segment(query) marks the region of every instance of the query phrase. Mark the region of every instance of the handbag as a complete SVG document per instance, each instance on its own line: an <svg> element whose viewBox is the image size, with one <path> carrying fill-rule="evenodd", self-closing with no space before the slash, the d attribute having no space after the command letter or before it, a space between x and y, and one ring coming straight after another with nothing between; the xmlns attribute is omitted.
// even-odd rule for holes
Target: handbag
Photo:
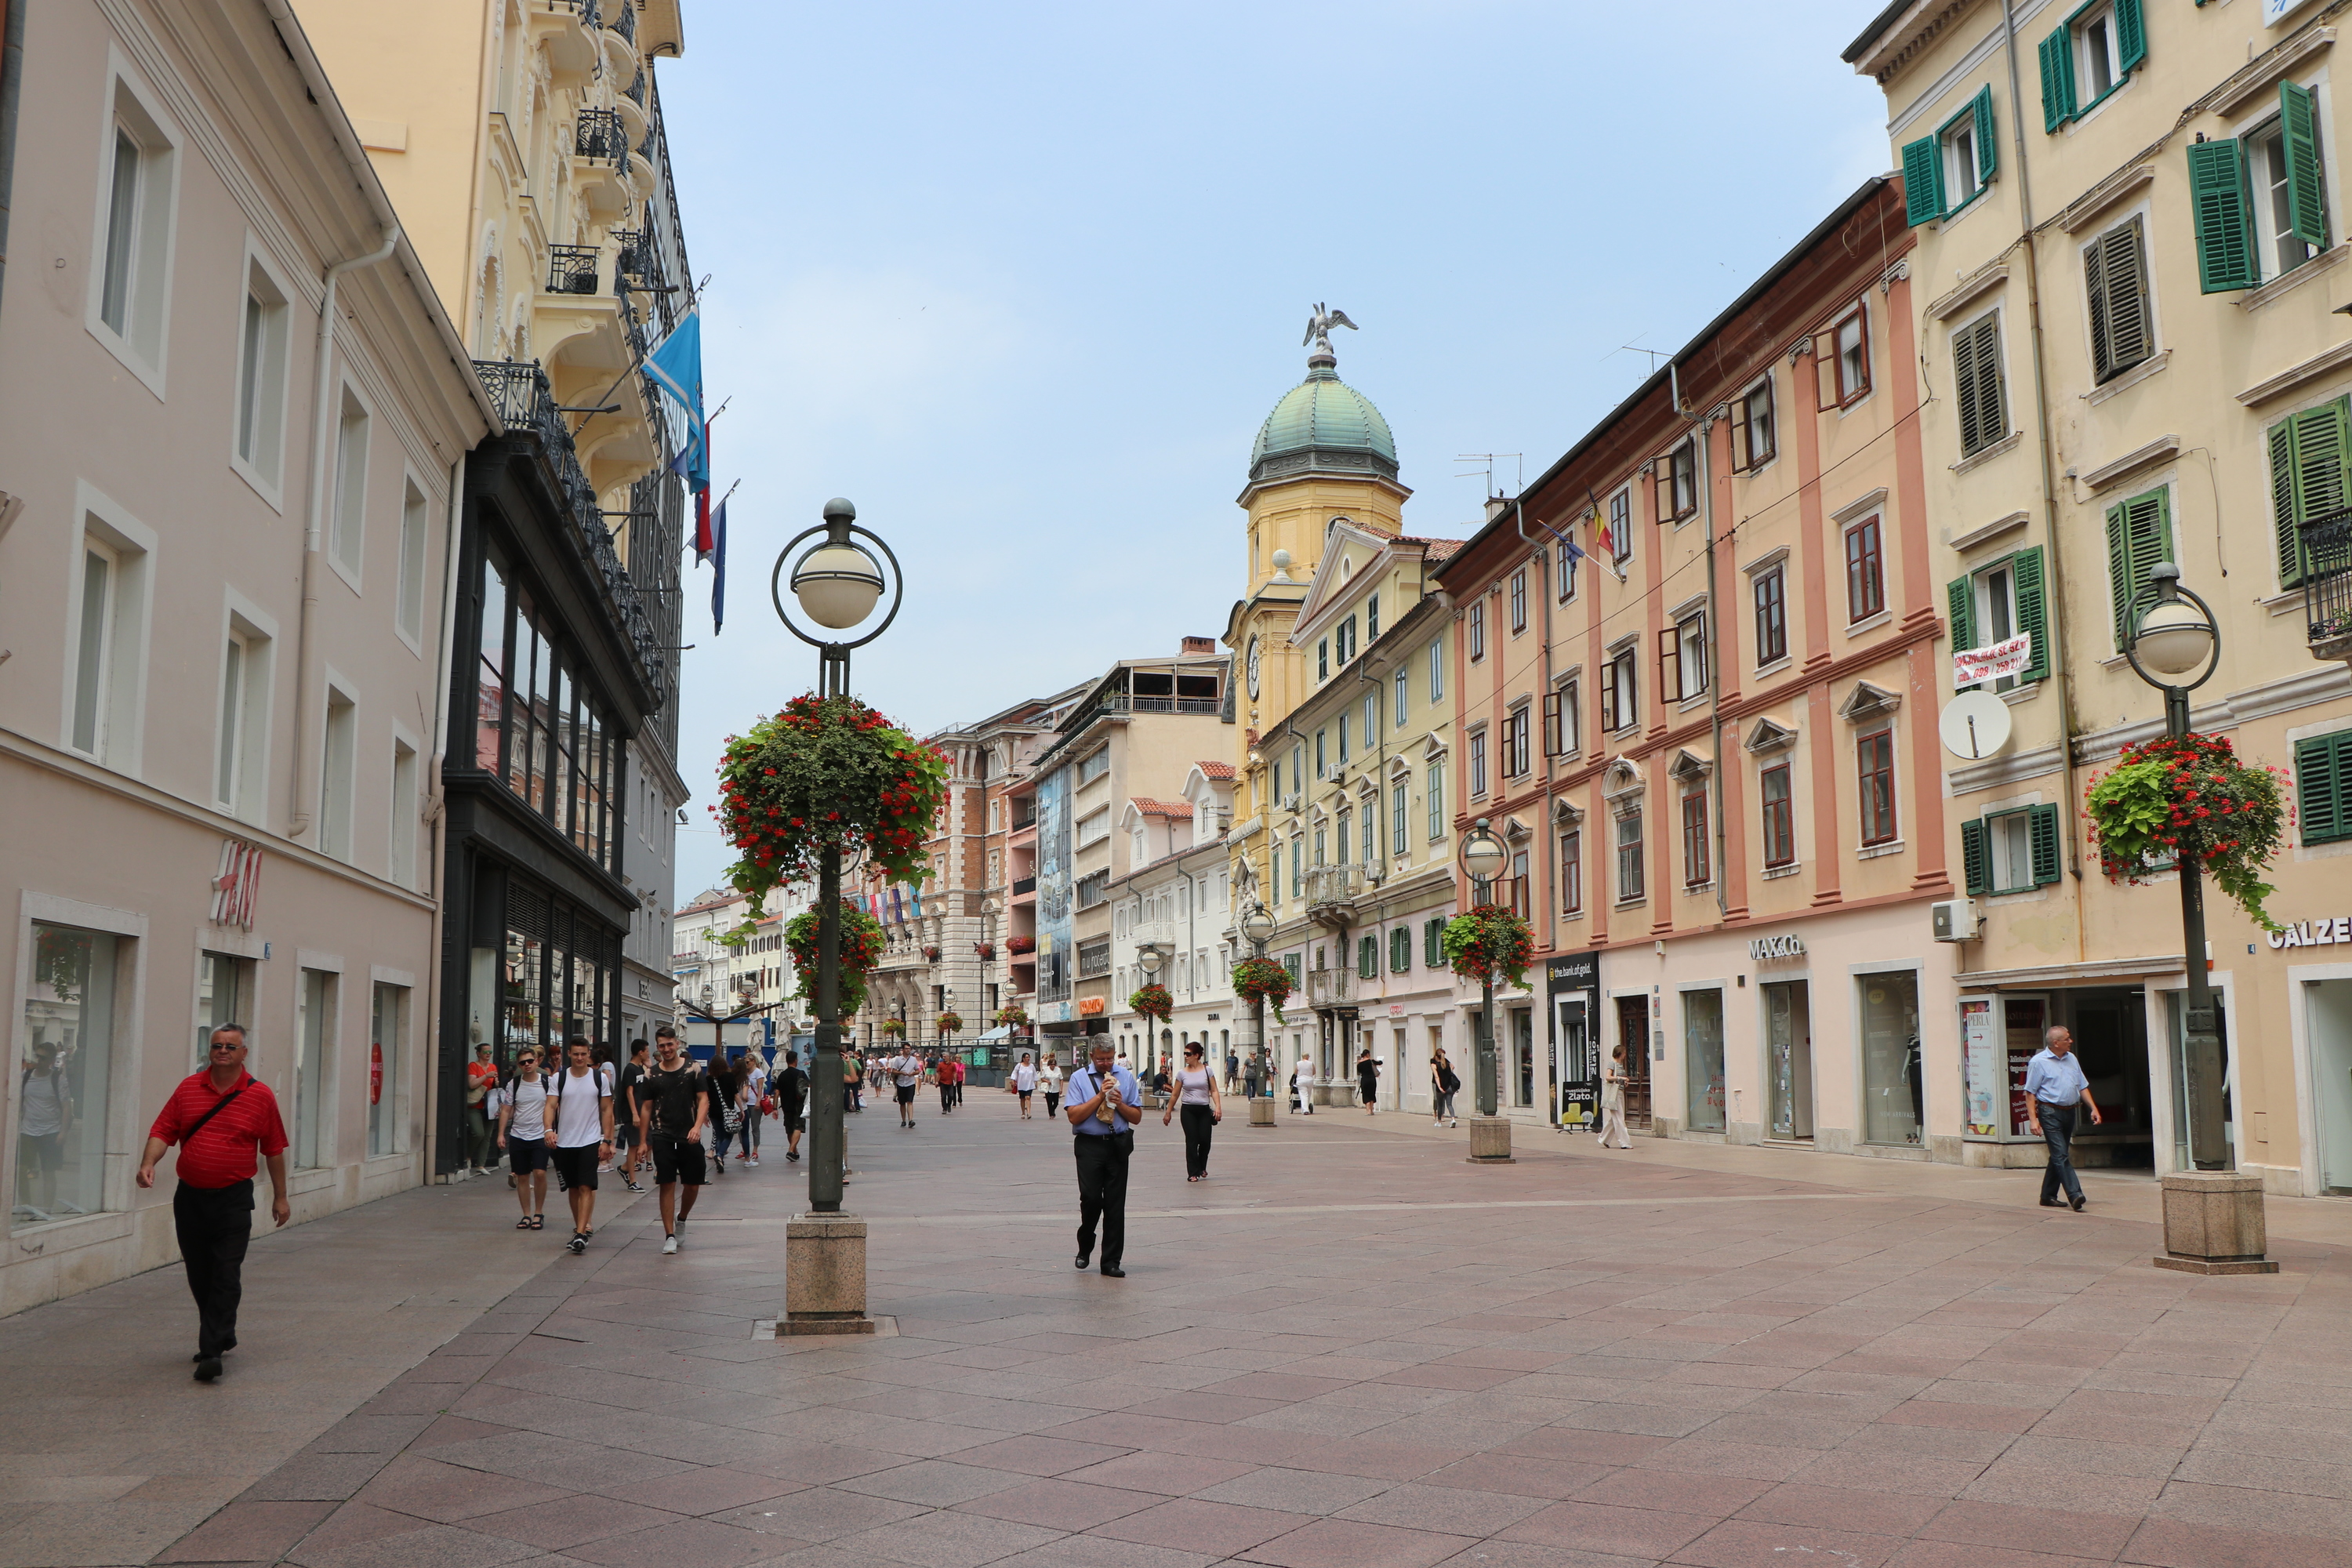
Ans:
<svg viewBox="0 0 2352 1568"><path fill-rule="evenodd" d="M772 1116L776 1110L776 1103L772 1095L763 1095L760 1101L760 1111L764 1116Z"/></svg>

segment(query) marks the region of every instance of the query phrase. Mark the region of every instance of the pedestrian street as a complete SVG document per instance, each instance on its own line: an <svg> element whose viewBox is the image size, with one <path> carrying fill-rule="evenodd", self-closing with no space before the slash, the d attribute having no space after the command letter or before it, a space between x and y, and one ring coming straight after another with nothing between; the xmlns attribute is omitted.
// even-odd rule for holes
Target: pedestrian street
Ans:
<svg viewBox="0 0 2352 1568"><path fill-rule="evenodd" d="M194 1311L173 1267L9 1319L0 1563L289 1563L317 1568L528 1564L1317 1564L1979 1563L2300 1564L2352 1562L2352 1239L2318 1201L2273 1205L2274 1276L2206 1279L2156 1269L2153 1184L2093 1174L2086 1215L2034 1206L2033 1174L1641 1142L1603 1156L1588 1138L1525 1139L1512 1166L1468 1165L1462 1136L1408 1118L1327 1115L1218 1129L1206 1184L1187 1184L1175 1131L1148 1115L1134 1159L1124 1280L1071 1268L1076 1200L1068 1133L986 1091L901 1133L881 1104L850 1119L850 1209L870 1220L872 1338L776 1340L783 1225L803 1189L799 1167L733 1163L705 1194L678 1255L664 1257L651 1198L612 1193L586 1256L511 1226L511 1194L495 1179L415 1190L255 1239L241 1335L219 1384L193 1384L184 1358Z"/></svg>

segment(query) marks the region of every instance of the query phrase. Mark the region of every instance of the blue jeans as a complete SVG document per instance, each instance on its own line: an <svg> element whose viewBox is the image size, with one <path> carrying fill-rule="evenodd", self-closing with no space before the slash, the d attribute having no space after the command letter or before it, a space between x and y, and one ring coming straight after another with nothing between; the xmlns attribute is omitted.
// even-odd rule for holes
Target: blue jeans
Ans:
<svg viewBox="0 0 2352 1568"><path fill-rule="evenodd" d="M2077 1111L2075 1106L2061 1106L2044 1102L2036 1106L2049 1155L2042 1184L2042 1200L2046 1203L2055 1199L2062 1184L2069 1201L2080 1199L2084 1193L2071 1160L2071 1142L2076 1123Z"/></svg>

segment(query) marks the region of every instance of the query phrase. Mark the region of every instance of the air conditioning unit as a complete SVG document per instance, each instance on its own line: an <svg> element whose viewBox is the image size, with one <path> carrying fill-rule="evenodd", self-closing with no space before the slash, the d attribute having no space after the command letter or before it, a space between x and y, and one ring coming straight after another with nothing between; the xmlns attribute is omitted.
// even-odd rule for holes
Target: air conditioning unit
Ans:
<svg viewBox="0 0 2352 1568"><path fill-rule="evenodd" d="M1970 942L1978 939L1979 931L1979 911L1974 900L1961 899L1937 902L1931 905L1931 921L1934 940L1944 942Z"/></svg>

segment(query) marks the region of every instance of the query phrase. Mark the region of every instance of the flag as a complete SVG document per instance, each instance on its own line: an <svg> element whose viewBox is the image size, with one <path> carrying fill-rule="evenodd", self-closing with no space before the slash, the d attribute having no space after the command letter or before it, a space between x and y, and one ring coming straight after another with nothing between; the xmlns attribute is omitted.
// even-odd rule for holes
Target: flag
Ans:
<svg viewBox="0 0 2352 1568"><path fill-rule="evenodd" d="M704 481L695 493L697 516L694 544L698 565L710 563L718 548L707 473ZM709 444L706 426L702 446L704 456L707 460Z"/></svg>
<svg viewBox="0 0 2352 1568"><path fill-rule="evenodd" d="M1587 553L1576 542L1572 534L1563 538L1563 543L1571 565L1576 563L1587 558Z"/></svg>
<svg viewBox="0 0 2352 1568"><path fill-rule="evenodd" d="M680 450L670 466L697 492L708 490L709 477L704 413L699 320L698 311L692 311L645 358L644 370L664 395L678 407L684 429Z"/></svg>
<svg viewBox="0 0 2352 1568"><path fill-rule="evenodd" d="M723 622L726 579L727 531L726 520L726 501L719 502L711 524L714 542L710 557L716 570L711 593L711 610L714 637L719 634Z"/></svg>

